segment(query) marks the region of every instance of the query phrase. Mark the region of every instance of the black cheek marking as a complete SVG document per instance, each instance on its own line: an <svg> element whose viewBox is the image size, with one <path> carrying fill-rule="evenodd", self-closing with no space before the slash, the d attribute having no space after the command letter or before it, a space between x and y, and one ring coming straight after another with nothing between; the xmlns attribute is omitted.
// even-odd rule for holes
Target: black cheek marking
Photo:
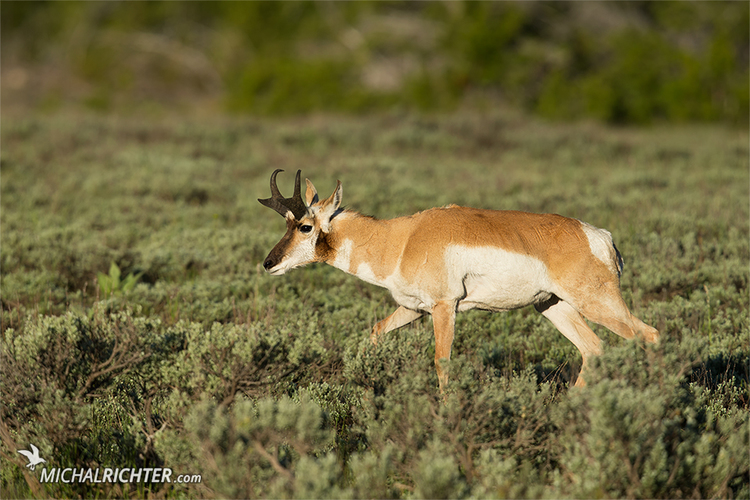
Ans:
<svg viewBox="0 0 750 500"><path fill-rule="evenodd" d="M331 246L329 242L328 235L321 232L315 244L315 256L317 261L322 262L327 261L333 257L334 250Z"/></svg>

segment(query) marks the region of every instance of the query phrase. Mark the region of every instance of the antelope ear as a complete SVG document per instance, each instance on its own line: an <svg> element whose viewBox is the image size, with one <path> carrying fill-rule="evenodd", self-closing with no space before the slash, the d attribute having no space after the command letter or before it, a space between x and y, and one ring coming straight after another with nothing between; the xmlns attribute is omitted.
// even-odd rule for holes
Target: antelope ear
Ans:
<svg viewBox="0 0 750 500"><path fill-rule="evenodd" d="M318 197L317 190L309 179L306 179L306 203L308 207L318 202Z"/></svg>
<svg viewBox="0 0 750 500"><path fill-rule="evenodd" d="M328 233L330 230L330 220L339 208L342 200L342 185L340 181L337 181L337 186L332 195L321 203L317 216L320 221L321 232Z"/></svg>

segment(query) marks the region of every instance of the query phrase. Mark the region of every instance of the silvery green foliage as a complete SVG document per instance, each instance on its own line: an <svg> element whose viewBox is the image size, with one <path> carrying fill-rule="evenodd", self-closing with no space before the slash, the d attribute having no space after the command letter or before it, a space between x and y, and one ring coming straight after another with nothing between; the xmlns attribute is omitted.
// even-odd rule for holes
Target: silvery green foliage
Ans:
<svg viewBox="0 0 750 500"><path fill-rule="evenodd" d="M503 497L531 498L565 496L648 497L747 495L748 423L745 392L734 359L745 359L741 350L730 359L712 349L708 340L665 338L659 346L644 347L634 342L610 346L592 364L586 387L570 389L540 381L532 368L505 376L480 356L457 353L448 365L452 382L444 399L437 391L429 354L429 325L415 325L404 334L387 336L377 346L351 341L337 379L316 383L305 377L327 354L310 315L281 328L180 322L168 327L130 311L109 314L100 309L90 316L41 317L26 327L23 337L8 329L2 343L4 425L12 425L16 438L34 442L55 464L71 466L110 460L135 466L159 463L178 471L202 473L201 485L173 485L171 492L201 496L302 498ZM88 486L48 485L47 492L58 497L92 491ZM10 467L3 481L20 480ZM101 494L118 496L116 490L103 488ZM42 418L54 410L55 419Z"/></svg>
<svg viewBox="0 0 750 500"><path fill-rule="evenodd" d="M557 419L567 422L560 437L564 449L560 456L563 474L558 477L555 485L573 496L644 497L654 498L677 497L724 497L732 494L747 495L749 466L746 459L750 429L747 411L717 412L712 402L724 397L737 398L737 390L724 385L713 390L690 381L702 375L697 368L706 359L700 359L709 351L705 342L688 341L678 344L667 337L658 348L644 350L634 343L609 350L597 361L590 386L574 392L558 406Z"/></svg>
<svg viewBox="0 0 750 500"><path fill-rule="evenodd" d="M239 392L250 395L260 394L283 383L291 377L300 377L310 367L321 361L325 353L315 315L302 315L291 322L281 325L256 322L252 324L240 325L214 323L209 327L189 322L179 322L168 331L185 336L185 348L179 354L173 366L163 367L175 384L188 394L189 398L198 398L204 391L225 404L230 403Z"/></svg>
<svg viewBox="0 0 750 500"><path fill-rule="evenodd" d="M256 401L239 398L230 409L206 399L195 403L185 417L183 430L165 432L158 439L156 447L175 467L202 471L204 480L204 487L214 495L237 498L274 497L315 497L328 495L340 482L341 469L334 454L327 453L333 444L334 434L328 427L326 414L304 394L297 403L286 396L279 399L263 398Z"/></svg>
<svg viewBox="0 0 750 500"><path fill-rule="evenodd" d="M747 450L750 354L748 202L747 132L714 127L629 129L538 122L502 111L441 117L398 116L266 121L234 119L206 124L176 120L148 121L65 114L9 120L2 126L0 405L0 488L6 497L33 497L18 450L34 442L50 466L167 466L176 472L205 474L201 484L142 487L85 484L45 486L39 497L295 497L414 498L427 495L484 498L657 497L749 497ZM605 354L592 364L586 388L569 387L581 363L575 347L531 308L501 314L473 311L458 315L448 394L440 396L433 367L434 343L429 316L371 343L368 330L395 307L387 293L326 266L316 265L271 279L259 264L283 232L283 220L265 215L256 200L267 188L269 159L289 171L312 161L317 165L305 171L322 191L326 181L341 178L350 207L381 217L394 217L444 203L562 213L611 229L626 263L620 288L633 311L664 334L659 347L626 342L595 326L605 342ZM97 279L98 272L114 277L113 262L123 276L141 277L107 297Z"/></svg>
<svg viewBox="0 0 750 500"><path fill-rule="evenodd" d="M108 314L98 307L88 315L71 312L61 316L40 316L26 324L22 332L6 330L2 340L0 390L2 394L2 424L13 440L3 440L5 450L13 451L29 442L34 442L48 459L50 466L79 466L98 460L119 460L124 466L135 464L139 452L142 460L150 460L145 434L139 431L141 412L136 408L142 400L139 396L136 403L127 394L133 387L133 382L145 374L154 374L154 354L168 352L169 339L160 332L161 325L159 319L139 317L131 310ZM65 496L72 494L67 485L53 484L48 486L50 495ZM5 467L11 475L15 469Z"/></svg>

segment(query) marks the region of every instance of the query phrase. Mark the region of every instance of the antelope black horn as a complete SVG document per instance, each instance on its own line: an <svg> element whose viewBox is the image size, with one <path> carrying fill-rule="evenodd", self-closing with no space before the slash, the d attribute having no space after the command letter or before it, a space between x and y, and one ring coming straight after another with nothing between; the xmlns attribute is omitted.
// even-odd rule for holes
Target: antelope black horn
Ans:
<svg viewBox="0 0 750 500"><path fill-rule="evenodd" d="M301 197L301 193L300 178L301 170L298 170L296 176L293 196L290 198L284 198L280 192L276 184L276 177L278 173L284 171L281 169L277 169L271 174L270 185L272 197L267 199L257 199L261 204L275 210L281 215L285 217L287 212L291 211L295 219L300 220L307 214L307 208Z"/></svg>

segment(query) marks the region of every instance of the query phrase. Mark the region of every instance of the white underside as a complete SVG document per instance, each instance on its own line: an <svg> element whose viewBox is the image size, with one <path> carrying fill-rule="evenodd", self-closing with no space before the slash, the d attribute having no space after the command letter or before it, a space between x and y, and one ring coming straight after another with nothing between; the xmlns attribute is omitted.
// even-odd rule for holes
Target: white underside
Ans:
<svg viewBox="0 0 750 500"><path fill-rule="evenodd" d="M441 296L433 296L427 290L436 290L435 281L443 274L442 270L421 269L416 272L414 282L408 282L402 275L399 262L394 273L382 279L377 277L367 263L361 263L353 274L362 280L388 289L398 304L413 310L430 311L437 301L456 300L459 312L476 308L497 311L516 309L548 298L553 287L544 264L538 259L492 247L466 247L459 245L449 245L444 252L444 261L447 272L447 289L443 288ZM347 240L341 245L333 266L350 273L351 241Z"/></svg>
<svg viewBox="0 0 750 500"><path fill-rule="evenodd" d="M449 283L458 284L453 292L463 294L458 303L458 310L462 311L476 308L497 311L517 309L548 298L553 288L545 265L538 259L492 247L465 247L457 245L451 245L446 249L445 256L446 267L449 273Z"/></svg>

